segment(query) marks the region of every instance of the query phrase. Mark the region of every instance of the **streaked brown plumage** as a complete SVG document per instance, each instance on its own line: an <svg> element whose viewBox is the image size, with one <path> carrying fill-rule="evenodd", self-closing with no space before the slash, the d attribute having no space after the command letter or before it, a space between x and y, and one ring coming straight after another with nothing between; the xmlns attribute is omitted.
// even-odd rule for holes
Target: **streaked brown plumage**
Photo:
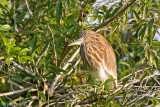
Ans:
<svg viewBox="0 0 160 107"><path fill-rule="evenodd" d="M115 87L117 87L117 71L116 59L115 54L109 42L100 34L92 31L86 30L87 31L82 31L79 36L80 39L79 39L69 45L73 45L77 44L81 45L80 48L80 52L81 58L85 66L89 69L90 73L93 77L94 79L98 79L102 81L104 81L110 78L115 78L116 80L108 83L111 89Z"/></svg>

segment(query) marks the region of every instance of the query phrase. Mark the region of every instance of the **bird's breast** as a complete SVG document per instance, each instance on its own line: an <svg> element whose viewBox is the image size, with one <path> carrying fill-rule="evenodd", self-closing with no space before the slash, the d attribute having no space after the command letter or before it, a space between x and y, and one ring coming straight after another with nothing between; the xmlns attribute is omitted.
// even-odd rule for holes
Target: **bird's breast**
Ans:
<svg viewBox="0 0 160 107"><path fill-rule="evenodd" d="M97 43L87 42L89 43L85 43L81 45L81 56L83 61L88 62L89 65L91 69L95 69L99 68L99 66L101 63L104 57L103 51L104 53L105 49L103 49L103 48L98 46Z"/></svg>

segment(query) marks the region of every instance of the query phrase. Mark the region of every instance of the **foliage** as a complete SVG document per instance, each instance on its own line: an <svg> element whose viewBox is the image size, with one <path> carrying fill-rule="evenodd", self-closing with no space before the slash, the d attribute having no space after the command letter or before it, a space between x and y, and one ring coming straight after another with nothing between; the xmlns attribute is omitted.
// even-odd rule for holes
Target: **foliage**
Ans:
<svg viewBox="0 0 160 107"><path fill-rule="evenodd" d="M113 0L110 1L104 5L94 5L99 4L103 3L93 0L41 0L1 0L0 5L0 83L0 93L6 93L11 91L20 90L19 94L13 95L7 97L0 94L1 105L6 106L14 106L12 105L23 106L30 105L34 106L39 105L47 106L47 104L71 106L76 105L90 105L95 106L99 105L110 106L142 106L151 105L155 106L160 104L159 95L160 83L159 74L153 75L156 69L158 73L160 65L160 46L159 41L155 38L159 35L160 15L160 5L159 0L142 0L137 1L131 0L117 2ZM68 44L78 38L79 33L83 30L91 30L111 19L118 14L118 16L104 26L100 27L98 32L105 36L106 38L111 44L116 54L117 60L119 87L117 90L110 90L107 84L107 80L104 84L106 91L102 90L102 84L93 84L91 78L86 72L82 72L84 68L81 61L79 63L79 55L77 55L71 63L67 61L75 51L77 47L69 47ZM56 75L62 75L53 94L48 100L48 89L51 85L52 81L55 79ZM119 15L118 12L122 10L126 5L133 1L135 2ZM34 75L29 75L25 73L27 68ZM14 60L19 65L20 66L15 66ZM37 96L36 98L32 98L33 94ZM66 64L71 64L65 69ZM27 88L28 90L22 91Z"/></svg>

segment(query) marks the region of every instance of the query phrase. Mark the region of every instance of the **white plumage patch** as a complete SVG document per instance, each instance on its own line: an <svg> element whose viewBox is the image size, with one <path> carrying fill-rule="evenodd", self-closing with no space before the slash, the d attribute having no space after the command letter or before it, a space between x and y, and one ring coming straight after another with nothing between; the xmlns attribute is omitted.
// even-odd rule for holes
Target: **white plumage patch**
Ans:
<svg viewBox="0 0 160 107"><path fill-rule="evenodd" d="M116 79L115 82L116 88L117 86L117 76L116 76L112 73L114 72L108 69L107 68L105 65L104 61L103 59L102 65L103 63L104 70L107 76L108 74L109 78L113 78ZM113 84L112 84L114 88L114 83L112 81Z"/></svg>
<svg viewBox="0 0 160 107"><path fill-rule="evenodd" d="M103 61L101 66L100 64L100 70L99 68L98 72L91 72L91 74L93 77L93 79L94 77L96 82L96 78L97 79L101 81L104 81L109 79L112 78L118 79L116 78L115 77L112 72L113 71L108 70L105 65L104 61ZM112 90L115 86L114 86L116 82L116 86L117 86L117 81L116 79L114 84L114 81L108 83L109 86Z"/></svg>

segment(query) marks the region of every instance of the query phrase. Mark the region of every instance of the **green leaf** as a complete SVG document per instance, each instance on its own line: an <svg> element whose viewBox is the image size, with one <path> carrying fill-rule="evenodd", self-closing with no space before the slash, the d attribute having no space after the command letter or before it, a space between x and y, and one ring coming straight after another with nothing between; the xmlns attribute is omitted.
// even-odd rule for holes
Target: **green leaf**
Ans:
<svg viewBox="0 0 160 107"><path fill-rule="evenodd" d="M13 59L7 58L5 60L7 63L8 67L9 67L12 60Z"/></svg>
<svg viewBox="0 0 160 107"><path fill-rule="evenodd" d="M139 67L142 63L143 65L143 63L145 59L144 57L143 59L142 59L138 62L136 63L135 68Z"/></svg>
<svg viewBox="0 0 160 107"><path fill-rule="evenodd" d="M4 99L6 98L2 96L1 98L0 96L0 100L3 105L6 105L4 104L9 103L7 99Z"/></svg>
<svg viewBox="0 0 160 107"><path fill-rule="evenodd" d="M140 76L140 81L142 81L148 74L149 73L145 72Z"/></svg>
<svg viewBox="0 0 160 107"><path fill-rule="evenodd" d="M29 46L33 49L28 52L31 54L35 51L37 47L36 48L37 41L37 37L34 37L31 41L29 45Z"/></svg>
<svg viewBox="0 0 160 107"><path fill-rule="evenodd" d="M66 17L63 17L62 19L67 26L71 25L70 24Z"/></svg>
<svg viewBox="0 0 160 107"><path fill-rule="evenodd" d="M5 35L1 34L2 39L4 43L4 45L8 45L8 40Z"/></svg>
<svg viewBox="0 0 160 107"><path fill-rule="evenodd" d="M150 53L148 48L146 48L145 51L145 56L148 60L149 59Z"/></svg>
<svg viewBox="0 0 160 107"><path fill-rule="evenodd" d="M60 20L60 19L62 15L62 1L59 1L56 5L56 13L57 21L59 24Z"/></svg>
<svg viewBox="0 0 160 107"><path fill-rule="evenodd" d="M67 17L67 19L72 25L76 25L77 23L74 17L74 16L71 15Z"/></svg>
<svg viewBox="0 0 160 107"><path fill-rule="evenodd" d="M71 36L73 34L75 27L76 26L72 26L69 30L68 35Z"/></svg>
<svg viewBox="0 0 160 107"><path fill-rule="evenodd" d="M52 65L51 67L50 65L50 70L48 71L55 73L56 74L60 74L60 72L67 72L65 70L61 69L61 68L54 65Z"/></svg>
<svg viewBox="0 0 160 107"><path fill-rule="evenodd" d="M140 18L138 14L137 15L136 11L133 11L133 15L135 20L138 22L140 22Z"/></svg>
<svg viewBox="0 0 160 107"><path fill-rule="evenodd" d="M153 34L152 33L152 29L154 21L154 18L152 19L148 22L148 32L147 41L149 44L150 46L152 38Z"/></svg>
<svg viewBox="0 0 160 107"><path fill-rule="evenodd" d="M34 78L27 76L29 77L26 77L22 80L29 81L27 80L32 80Z"/></svg>
<svg viewBox="0 0 160 107"><path fill-rule="evenodd" d="M152 42L151 46L154 46L152 47L157 48L159 45L159 41L158 40L154 40L154 42Z"/></svg>
<svg viewBox="0 0 160 107"><path fill-rule="evenodd" d="M147 6L145 5L144 4L143 13L142 19L145 19L147 14Z"/></svg>
<svg viewBox="0 0 160 107"><path fill-rule="evenodd" d="M142 39L143 39L146 29L147 28L145 24L144 27L138 32L140 33L138 33L141 38Z"/></svg>
<svg viewBox="0 0 160 107"><path fill-rule="evenodd" d="M27 92L32 92L37 91L37 89L31 89Z"/></svg>
<svg viewBox="0 0 160 107"><path fill-rule="evenodd" d="M5 59L4 55L3 57L2 55L0 58L1 61L1 59Z"/></svg>
<svg viewBox="0 0 160 107"><path fill-rule="evenodd" d="M110 88L108 84L104 84L105 88L108 92L110 92Z"/></svg>
<svg viewBox="0 0 160 107"><path fill-rule="evenodd" d="M153 106L154 107L156 107L156 102L155 98L151 98L151 99Z"/></svg>
<svg viewBox="0 0 160 107"><path fill-rule="evenodd" d="M155 99L159 104L160 104L160 99Z"/></svg>
<svg viewBox="0 0 160 107"><path fill-rule="evenodd" d="M22 97L19 97L15 99L10 102L12 104L13 104L25 98Z"/></svg>
<svg viewBox="0 0 160 107"><path fill-rule="evenodd" d="M32 35L36 34L36 31L29 30L24 32L22 32L26 35L31 35L32 33Z"/></svg>
<svg viewBox="0 0 160 107"><path fill-rule="evenodd" d="M33 61L33 58L29 56L18 56L18 60L21 62L27 62L27 60Z"/></svg>
<svg viewBox="0 0 160 107"><path fill-rule="evenodd" d="M19 51L22 49L19 47L12 47L10 51L14 53L15 53L19 54Z"/></svg>
<svg viewBox="0 0 160 107"><path fill-rule="evenodd" d="M110 88L108 84L108 83L113 81L117 79L111 78L106 80L105 79L104 85L107 91L110 92Z"/></svg>
<svg viewBox="0 0 160 107"><path fill-rule="evenodd" d="M27 48L25 48L19 52L18 56L20 56L24 54L26 52L30 50Z"/></svg>
<svg viewBox="0 0 160 107"><path fill-rule="evenodd" d="M119 63L127 66L130 68L132 67L126 62L121 62Z"/></svg>
<svg viewBox="0 0 160 107"><path fill-rule="evenodd" d="M11 29L12 28L8 25L3 25L0 27L0 31L7 31Z"/></svg>
<svg viewBox="0 0 160 107"><path fill-rule="evenodd" d="M45 68L46 72L48 72L48 68L49 64L53 61L51 59L47 59L45 62Z"/></svg>
<svg viewBox="0 0 160 107"><path fill-rule="evenodd" d="M151 29L153 25L154 21L154 18L152 18L148 23L148 28Z"/></svg>
<svg viewBox="0 0 160 107"><path fill-rule="evenodd" d="M8 58L11 60L15 57L17 57L13 54L9 54L5 57Z"/></svg>
<svg viewBox="0 0 160 107"><path fill-rule="evenodd" d="M45 74L41 77L46 78L48 79L46 80L50 79L54 79L52 78L54 74L52 73L48 73L50 74Z"/></svg>
<svg viewBox="0 0 160 107"><path fill-rule="evenodd" d="M27 60L33 61L33 58L29 56L21 56L22 59Z"/></svg>
<svg viewBox="0 0 160 107"><path fill-rule="evenodd" d="M117 79L111 78L106 80L105 79L105 84L113 81Z"/></svg>
<svg viewBox="0 0 160 107"><path fill-rule="evenodd" d="M62 1L59 1L56 5L56 16L62 16Z"/></svg>
<svg viewBox="0 0 160 107"><path fill-rule="evenodd" d="M129 75L129 70L123 70L125 71L121 72L121 77L120 75L121 78L127 75L128 73Z"/></svg>
<svg viewBox="0 0 160 107"><path fill-rule="evenodd" d="M15 45L15 39L11 38L9 42L10 47L16 46Z"/></svg>
<svg viewBox="0 0 160 107"><path fill-rule="evenodd" d="M42 91L38 91L38 93L43 100L45 101L46 100L46 96L45 95Z"/></svg>
<svg viewBox="0 0 160 107"><path fill-rule="evenodd" d="M110 95L105 101L106 105L107 104L115 97L112 95Z"/></svg>
<svg viewBox="0 0 160 107"><path fill-rule="evenodd" d="M154 57L153 65L156 67L157 70L159 67L159 62L157 57Z"/></svg>
<svg viewBox="0 0 160 107"><path fill-rule="evenodd" d="M115 49L114 48L114 52L117 53L117 54L120 58L120 53Z"/></svg>
<svg viewBox="0 0 160 107"><path fill-rule="evenodd" d="M15 81L17 83L22 84L23 82L20 78L16 77L12 77L11 80Z"/></svg>

